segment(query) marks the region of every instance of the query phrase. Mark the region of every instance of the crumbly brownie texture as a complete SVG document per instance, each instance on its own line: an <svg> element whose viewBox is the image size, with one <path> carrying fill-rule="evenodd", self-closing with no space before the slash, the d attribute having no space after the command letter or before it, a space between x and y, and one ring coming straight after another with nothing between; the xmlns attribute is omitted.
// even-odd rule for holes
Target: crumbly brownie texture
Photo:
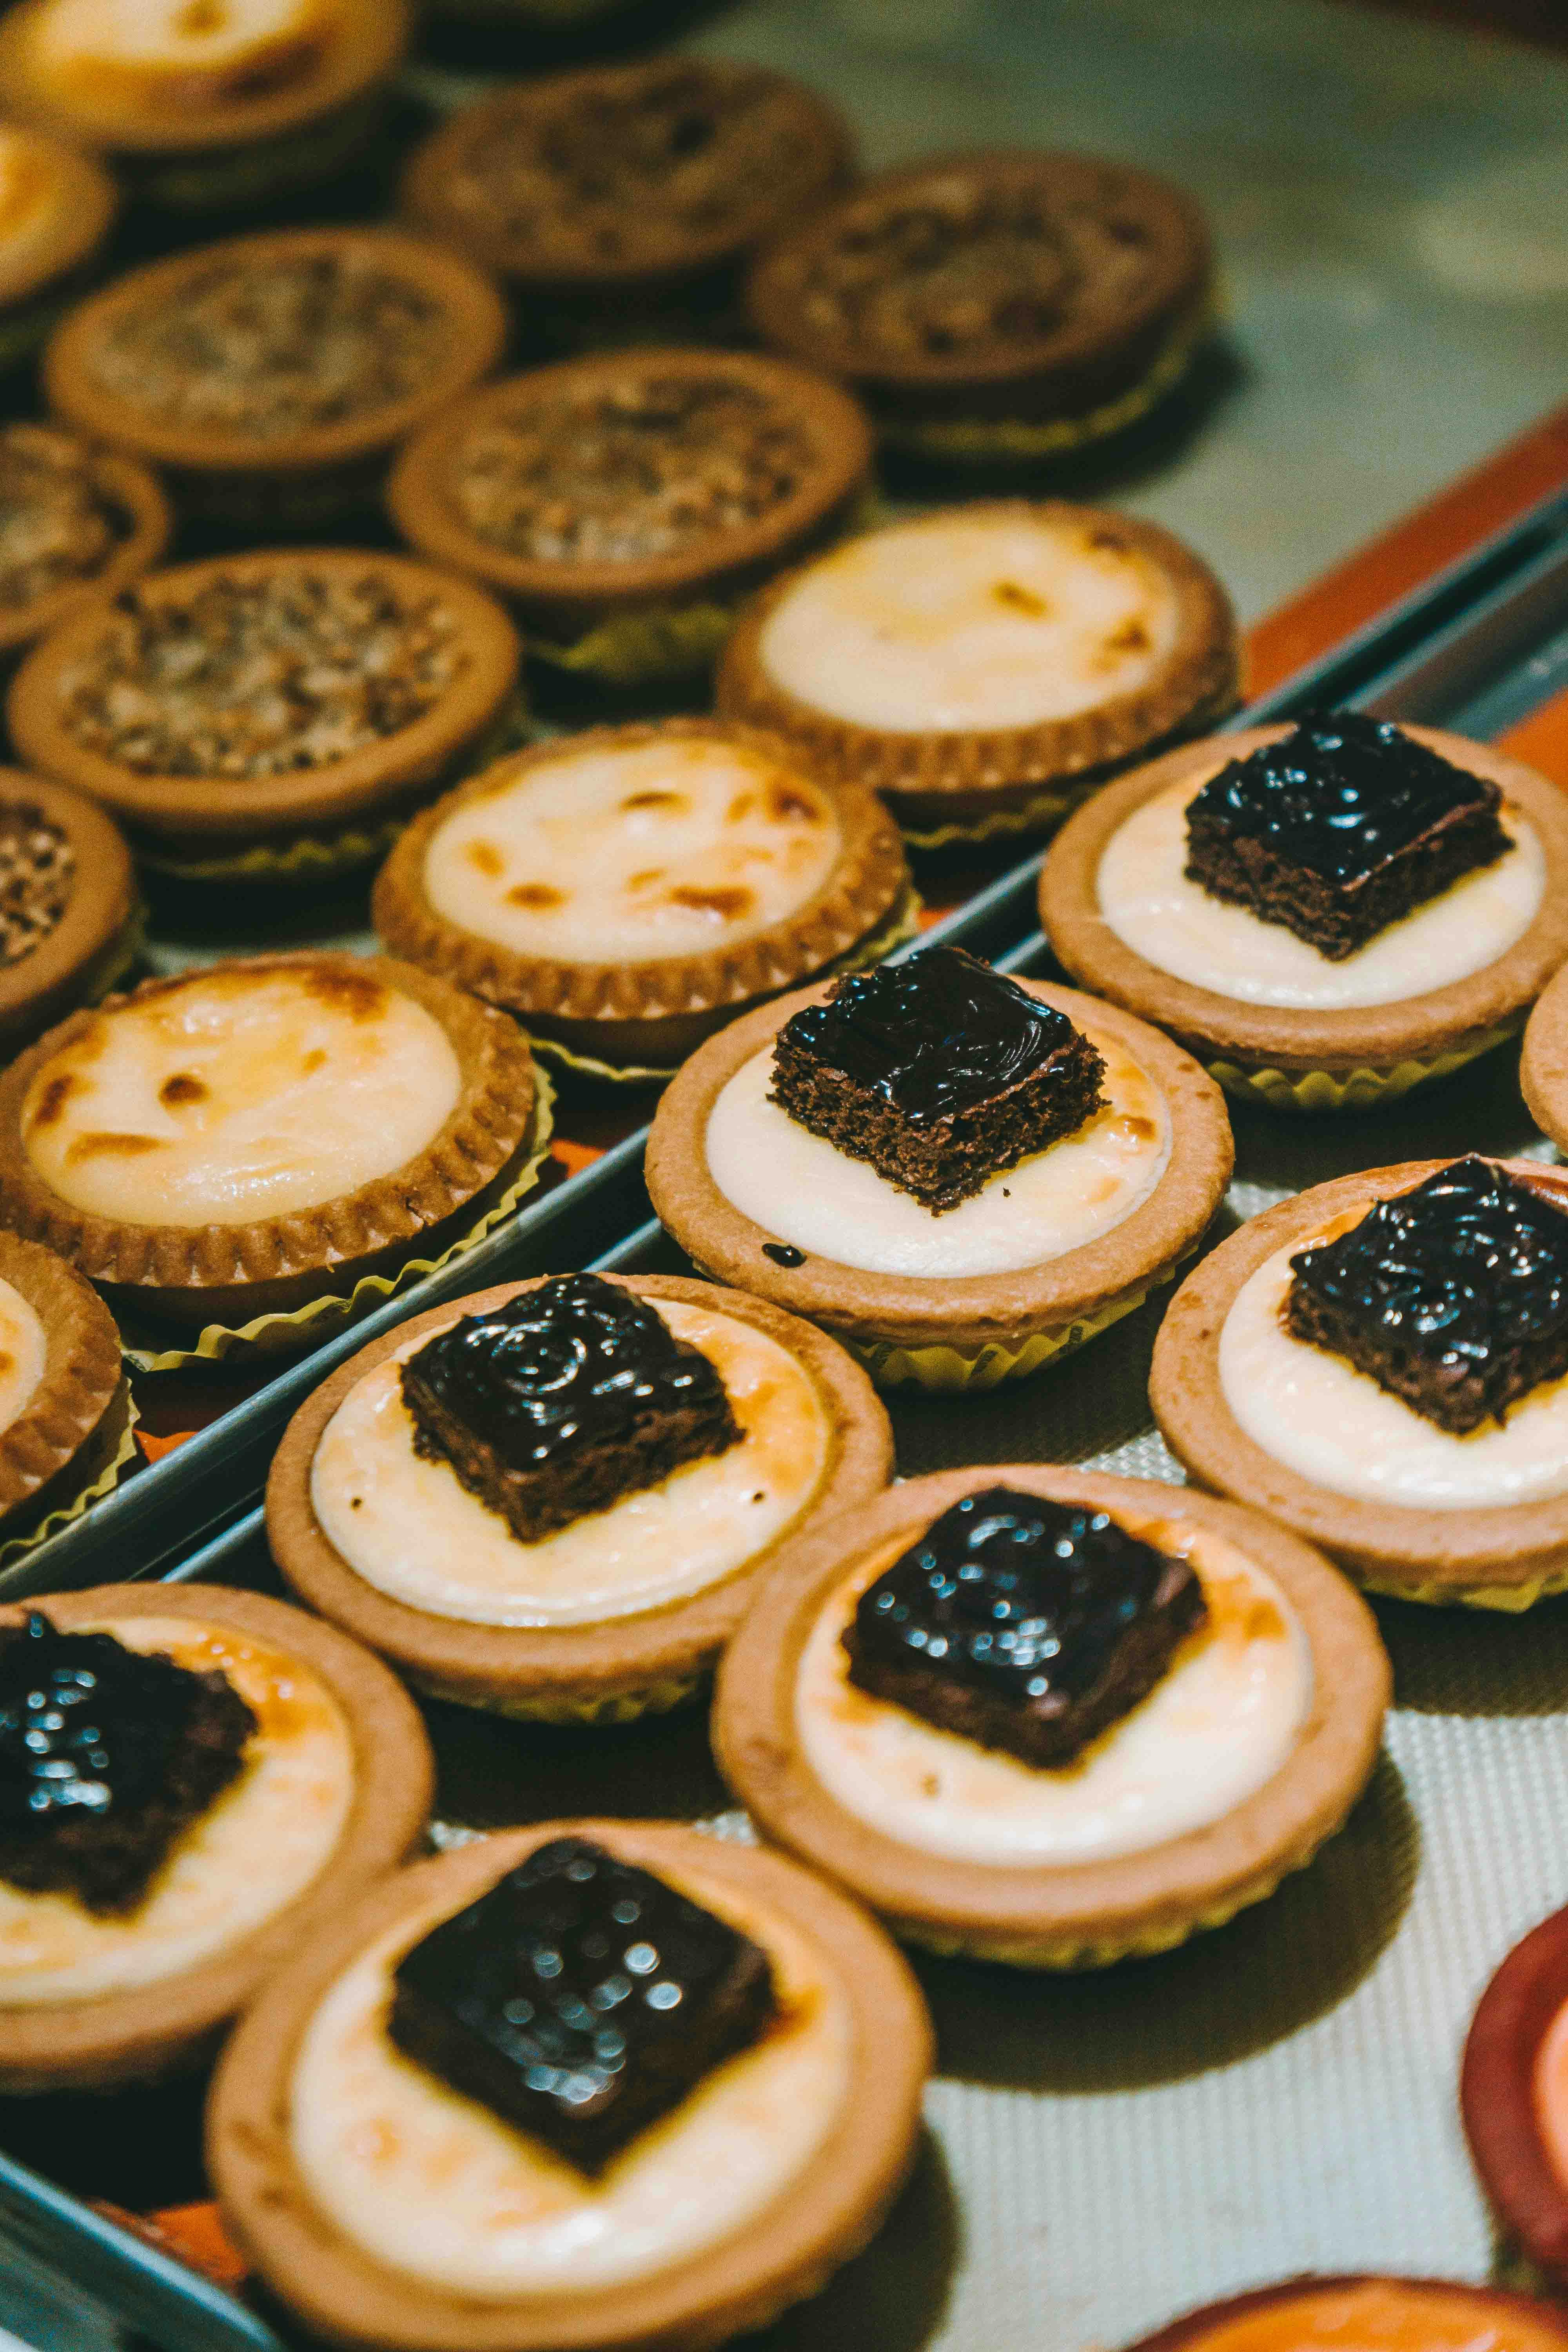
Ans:
<svg viewBox="0 0 1568 2352"><path fill-rule="evenodd" d="M144 774L249 780L324 766L397 733L430 710L467 667L456 615L438 597L423 593L409 602L373 562L358 577L313 569L304 557L296 570L211 578L184 600L128 591L88 659L60 680L61 715L73 739L87 751Z"/></svg>
<svg viewBox="0 0 1568 2352"><path fill-rule="evenodd" d="M36 1611L21 1623L0 1630L0 1877L28 1892L68 1893L94 1914L129 1913L141 1903L177 1838L237 1777L257 1718L221 1672L192 1673L162 1654L142 1654L105 1633L62 1633Z"/></svg>
<svg viewBox="0 0 1568 2352"><path fill-rule="evenodd" d="M584 1516L607 1508L625 1494L659 1485L685 1463L724 1452L742 1436L721 1380L709 1358L674 1335L654 1308L623 1287L583 1275L557 1277L483 1315L467 1317L437 1334L402 1367L401 1392L415 1426L415 1450L426 1459L448 1461L462 1486L504 1519L519 1540L531 1543Z"/></svg>
<svg viewBox="0 0 1568 2352"><path fill-rule="evenodd" d="M579 1836L544 1843L465 1909L440 1923L397 1965L388 2032L402 2053L588 2174L596 2174L637 2135L680 2103L712 2069L759 2040L777 2010L769 1961L759 1946L662 1880Z"/></svg>
<svg viewBox="0 0 1568 2352"><path fill-rule="evenodd" d="M1444 759L1394 725L1349 712L1304 718L1292 733L1228 764L1204 785L1187 808L1188 877L1214 897L1288 929L1330 960L1342 960L1465 875L1497 862L1511 845L1498 815L1501 796L1498 784Z"/></svg>
<svg viewBox="0 0 1568 2352"><path fill-rule="evenodd" d="M1100 1105L1104 1059L1064 1015L959 949L932 949L908 961L841 979L824 1003L805 1007L780 1030L774 1052L773 1099L803 1126L939 1213L981 1191L989 1178L1078 1129Z"/></svg>
<svg viewBox="0 0 1568 2352"><path fill-rule="evenodd" d="M0 609L15 613L31 606L56 589L96 578L132 533L132 519L101 484L100 461L89 446L68 431L26 423L14 423L0 428Z"/></svg>
<svg viewBox="0 0 1568 2352"><path fill-rule="evenodd" d="M817 461L811 436L796 415L762 389L717 372L710 380L639 370L629 361L622 382L518 405L510 415L487 416L452 452L447 474L453 506L475 535L511 554L550 562L631 562L679 552L750 526L797 494Z"/></svg>
<svg viewBox="0 0 1568 2352"><path fill-rule="evenodd" d="M1540 1190L1473 1154L1434 1174L1411 1191L1379 1202L1349 1230L1291 1258L1292 1278L1281 1313L1292 1338L1333 1350L1447 1432L1464 1436L1491 1419L1500 1423L1514 1402L1568 1370L1568 1215Z"/></svg>
<svg viewBox="0 0 1568 2352"><path fill-rule="evenodd" d="M1069 1765L1100 1732L1127 1714L1159 1683L1181 1642L1207 1618L1203 1588L1188 1561L1165 1555L1125 1531L1106 1513L998 1486L965 1496L941 1516L864 1593L842 1638L854 1685L948 1731L1038 1768Z"/></svg>
<svg viewBox="0 0 1568 2352"><path fill-rule="evenodd" d="M91 350L89 367L102 391L159 423L270 442L358 418L416 396L437 378L448 355L451 323L445 307L428 289L363 255L321 253L251 259L225 256L190 270L173 291L162 284L143 303L120 311Z"/></svg>
<svg viewBox="0 0 1568 2352"><path fill-rule="evenodd" d="M29 955L57 927L71 897L76 867L75 853L66 832L47 819L37 805L0 802L0 969L9 969Z"/></svg>

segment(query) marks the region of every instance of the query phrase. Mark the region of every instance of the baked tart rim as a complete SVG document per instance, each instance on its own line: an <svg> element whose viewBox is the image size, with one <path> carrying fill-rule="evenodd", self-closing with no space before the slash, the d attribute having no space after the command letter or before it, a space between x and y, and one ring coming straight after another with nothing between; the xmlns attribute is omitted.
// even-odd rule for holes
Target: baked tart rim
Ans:
<svg viewBox="0 0 1568 2352"><path fill-rule="evenodd" d="M0 1045L26 1032L32 1022L68 998L89 967L127 931L138 907L131 850L111 817L95 802L60 783L21 768L0 766L0 804L34 805L68 838L76 856L70 893L57 922L33 950L0 972Z"/></svg>
<svg viewBox="0 0 1568 2352"><path fill-rule="evenodd" d="M36 1496L79 1454L96 1430L121 1386L121 1339L109 1311L82 1276L52 1251L0 1228L0 1278L11 1284L39 1319L47 1347L40 1381L20 1414L0 1432L0 1521Z"/></svg>

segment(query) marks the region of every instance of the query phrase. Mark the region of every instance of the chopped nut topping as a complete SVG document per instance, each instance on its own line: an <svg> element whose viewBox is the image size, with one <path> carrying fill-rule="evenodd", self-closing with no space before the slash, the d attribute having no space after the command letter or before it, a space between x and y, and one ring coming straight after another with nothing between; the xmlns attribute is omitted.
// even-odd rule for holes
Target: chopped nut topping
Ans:
<svg viewBox="0 0 1568 2352"><path fill-rule="evenodd" d="M12 967L32 952L58 925L70 898L74 880L75 855L67 835L31 803L0 804L0 968Z"/></svg>
<svg viewBox="0 0 1568 2352"><path fill-rule="evenodd" d="M118 503L101 488L97 453L67 431L16 422L0 428L0 607L21 611L59 587L97 576L131 533L131 520Z"/></svg>
<svg viewBox="0 0 1568 2352"><path fill-rule="evenodd" d="M515 555L547 562L634 562L673 552L751 525L799 490L816 458L810 437L802 422L764 393L716 373L709 381L628 373L623 382L581 396L542 400L477 426L454 452L449 477L451 495L465 523L478 537Z"/></svg>
<svg viewBox="0 0 1568 2352"><path fill-rule="evenodd" d="M151 416L199 430L274 439L350 419L416 395L434 380L447 354L449 323L445 307L422 288L363 257L323 253L289 261L220 258L117 317L92 355L92 371L105 390Z"/></svg>
<svg viewBox="0 0 1568 2352"><path fill-rule="evenodd" d="M61 679L64 722L83 747L144 773L252 779L331 763L399 731L428 711L466 667L455 614L431 594L403 601L388 579L371 569L354 577L318 572L303 558L298 569L249 580L219 575L181 600L131 591L86 660Z"/></svg>

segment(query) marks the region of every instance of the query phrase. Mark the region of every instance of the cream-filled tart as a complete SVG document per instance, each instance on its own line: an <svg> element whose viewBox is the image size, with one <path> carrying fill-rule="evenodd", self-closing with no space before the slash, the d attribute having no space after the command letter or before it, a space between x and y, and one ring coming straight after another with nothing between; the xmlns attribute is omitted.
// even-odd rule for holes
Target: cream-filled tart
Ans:
<svg viewBox="0 0 1568 2352"><path fill-rule="evenodd" d="M8 1537L36 1523L41 1507L80 1488L92 1469L105 1467L99 1438L122 1390L120 1340L112 1319L91 1286L54 1252L0 1229L0 1532Z"/></svg>
<svg viewBox="0 0 1568 2352"><path fill-rule="evenodd" d="M1451 2280L1373 2274L1308 2274L1260 2287L1185 2314L1131 2348L1130 2352L1552 2352L1568 2341L1568 2327L1559 2305L1534 2295Z"/></svg>
<svg viewBox="0 0 1568 2352"><path fill-rule="evenodd" d="M268 1535L279 1569L298 1596L379 1651L420 1687L474 1706L549 1720L619 1720L689 1697L736 1627L782 1548L806 1528L879 1492L892 1473L889 1427L863 1372L822 1333L763 1302L687 1279L576 1275L506 1286L431 1311L363 1349L319 1390L294 1418L275 1459L268 1490Z"/></svg>
<svg viewBox="0 0 1568 2352"><path fill-rule="evenodd" d="M1460 2106L1470 2150L1493 2207L1510 2235L1556 2289L1568 2280L1568 1911L1558 1911L1543 1921L1510 1951L1480 1998L1467 2040L1460 2084Z"/></svg>
<svg viewBox="0 0 1568 2352"><path fill-rule="evenodd" d="M100 997L121 980L132 963L140 935L140 914L130 850L117 827L97 804L65 787L15 768L0 768L0 1048L18 1049L77 1004Z"/></svg>
<svg viewBox="0 0 1568 2352"><path fill-rule="evenodd" d="M195 2063L231 2017L309 1934L409 1854L425 1823L433 1780L429 1748L417 1712L388 1670L346 1637L288 1605L244 1591L142 1584L55 1595L0 1612L0 2080L6 2093L108 2087Z"/></svg>
<svg viewBox="0 0 1568 2352"><path fill-rule="evenodd" d="M60 308L88 278L106 245L120 207L116 184L97 162L62 141L20 123L0 123L0 370L28 361L58 319Z"/></svg>
<svg viewBox="0 0 1568 2352"><path fill-rule="evenodd" d="M1132 1309L1195 1248L1224 1195L1233 1160L1221 1093L1188 1056L1147 1025L1071 991L1004 978L958 950L930 949L904 961L815 987L745 1015L698 1050L663 1096L646 1160L649 1193L667 1229L703 1270L815 1320L855 1349L883 1384L983 1385L1036 1370Z"/></svg>
<svg viewBox="0 0 1568 2352"><path fill-rule="evenodd" d="M418 1249L446 1247L537 1147L535 1087L527 1045L508 1017L427 974L388 959L312 954L258 958L154 981L61 1023L0 1077L0 1213L15 1230L47 1243L109 1293L111 1303L188 1325L231 1324L267 1313L287 1314L323 1294L347 1294L363 1275L388 1271Z"/></svg>
<svg viewBox="0 0 1568 2352"><path fill-rule="evenodd" d="M867 533L784 575L753 600L728 643L719 668L718 709L795 739L830 772L859 776L878 787L911 838L923 843L1047 825L1133 758L1208 725L1235 700L1237 655L1233 614L1222 586L1200 558L1159 526L1100 509L1057 501L973 501Z"/></svg>
<svg viewBox="0 0 1568 2352"><path fill-rule="evenodd" d="M1568 953L1568 815L1560 789L1524 765L1460 736L1336 711L1184 747L1113 784L1071 819L1050 847L1040 886L1042 920L1056 955L1080 983L1169 1029L1233 1091L1289 1111L1360 1108L1453 1070L1509 1036Z"/></svg>
<svg viewBox="0 0 1568 2352"><path fill-rule="evenodd" d="M1521 1610L1568 1580L1568 1178L1550 1166L1469 1158L1411 1164L1336 1179L1265 1212L1219 1245L1178 1290L1155 1340L1150 1397L1168 1444L1199 1483L1263 1511L1321 1547L1373 1589L1415 1600Z"/></svg>
<svg viewBox="0 0 1568 2352"><path fill-rule="evenodd" d="M780 1857L659 1822L563 1821L501 1832L398 1874L311 1940L251 2011L224 2053L208 2104L205 2145L226 2224L269 2289L313 2332L340 2344L416 2352L546 2352L546 2347L717 2346L813 2293L877 2230L913 2158L932 2038L921 1992L897 1950L858 1906Z"/></svg>
<svg viewBox="0 0 1568 2352"><path fill-rule="evenodd" d="M895 826L866 785L822 780L794 747L732 721L676 719L575 734L507 758L422 814L402 836L376 880L373 919L390 950L513 1012L541 1044L607 1066L668 1070L735 1013L816 974L886 934L909 899L910 878Z"/></svg>
<svg viewBox="0 0 1568 2352"><path fill-rule="evenodd" d="M915 1479L791 1548L722 1664L713 1721L715 1754L727 1780L766 1836L860 1895L903 1936L931 1948L1029 1967L1079 1967L1165 1948L1262 1898L1338 1829L1373 1770L1390 1691L1390 1670L1370 1612L1318 1552L1256 1515L1161 1485L1012 1465Z"/></svg>

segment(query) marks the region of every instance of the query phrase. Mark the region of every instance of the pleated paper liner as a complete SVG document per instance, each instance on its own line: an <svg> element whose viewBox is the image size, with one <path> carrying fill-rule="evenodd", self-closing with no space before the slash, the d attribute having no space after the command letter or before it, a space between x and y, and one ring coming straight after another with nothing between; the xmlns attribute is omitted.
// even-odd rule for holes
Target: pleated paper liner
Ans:
<svg viewBox="0 0 1568 2352"><path fill-rule="evenodd" d="M119 1315L126 1360L142 1372L179 1370L195 1365L241 1362L294 1353L311 1346L412 1286L415 1282L460 1258L504 1221L536 1183L552 1137L554 1090L547 1071L535 1067L536 1097L533 1119L522 1160L479 1197L489 1203L454 1243L436 1257L411 1256L395 1273L363 1276L347 1295L326 1294L290 1314L267 1313L237 1328L215 1323L205 1327L192 1345L169 1345L150 1320Z"/></svg>
<svg viewBox="0 0 1568 2352"><path fill-rule="evenodd" d="M343 172L372 152L387 112L386 92L379 88L371 94L300 128L232 150L216 150L192 156L150 160L125 153L115 156L115 166L132 197L163 210L188 215L227 214L300 194L317 183Z"/></svg>
<svg viewBox="0 0 1568 2352"><path fill-rule="evenodd" d="M1433 1580L1417 1583L1380 1578L1356 1567L1347 1570L1360 1589L1376 1595L1436 1608L1466 1608L1508 1614L1522 1614L1542 1601L1568 1591L1568 1570L1557 1570L1512 1586L1470 1585Z"/></svg>
<svg viewBox="0 0 1568 2352"><path fill-rule="evenodd" d="M1396 1100L1419 1087L1448 1076L1516 1037L1524 1024L1525 1011L1507 1022L1484 1032L1448 1052L1427 1058L1407 1058L1385 1067L1362 1067L1342 1072L1286 1072L1268 1066L1249 1068L1221 1059L1205 1062L1209 1074L1231 1097L1261 1102L1277 1112L1314 1116L1360 1110Z"/></svg>
<svg viewBox="0 0 1568 2352"><path fill-rule="evenodd" d="M973 1354L943 1343L914 1349L886 1340L863 1340L847 1334L838 1335L879 1388L913 1386L931 1391L985 1391L1005 1381L1030 1377L1095 1337L1143 1305L1152 1290L1173 1280L1177 1268L1173 1265L1089 1314L1062 1326L1032 1333L1016 1346L993 1341Z"/></svg>
<svg viewBox="0 0 1568 2352"><path fill-rule="evenodd" d="M427 1696L488 1715L548 1726L594 1727L626 1725L646 1716L666 1714L698 1698L711 1679L710 1669L684 1675L666 1675L604 1696L574 1698L559 1694L532 1696L519 1693L479 1696L471 1687L448 1685L437 1677L401 1664L398 1669L409 1685Z"/></svg>
<svg viewBox="0 0 1568 2352"><path fill-rule="evenodd" d="M128 1381L122 1380L98 1425L73 1460L65 1466L64 1481L68 1499L46 1501L42 1516L30 1519L24 1508L22 1530L0 1537L0 1576L79 1517L94 1503L111 1491L135 1454L134 1431L140 1418ZM51 1478L48 1488L53 1489L61 1482Z"/></svg>

